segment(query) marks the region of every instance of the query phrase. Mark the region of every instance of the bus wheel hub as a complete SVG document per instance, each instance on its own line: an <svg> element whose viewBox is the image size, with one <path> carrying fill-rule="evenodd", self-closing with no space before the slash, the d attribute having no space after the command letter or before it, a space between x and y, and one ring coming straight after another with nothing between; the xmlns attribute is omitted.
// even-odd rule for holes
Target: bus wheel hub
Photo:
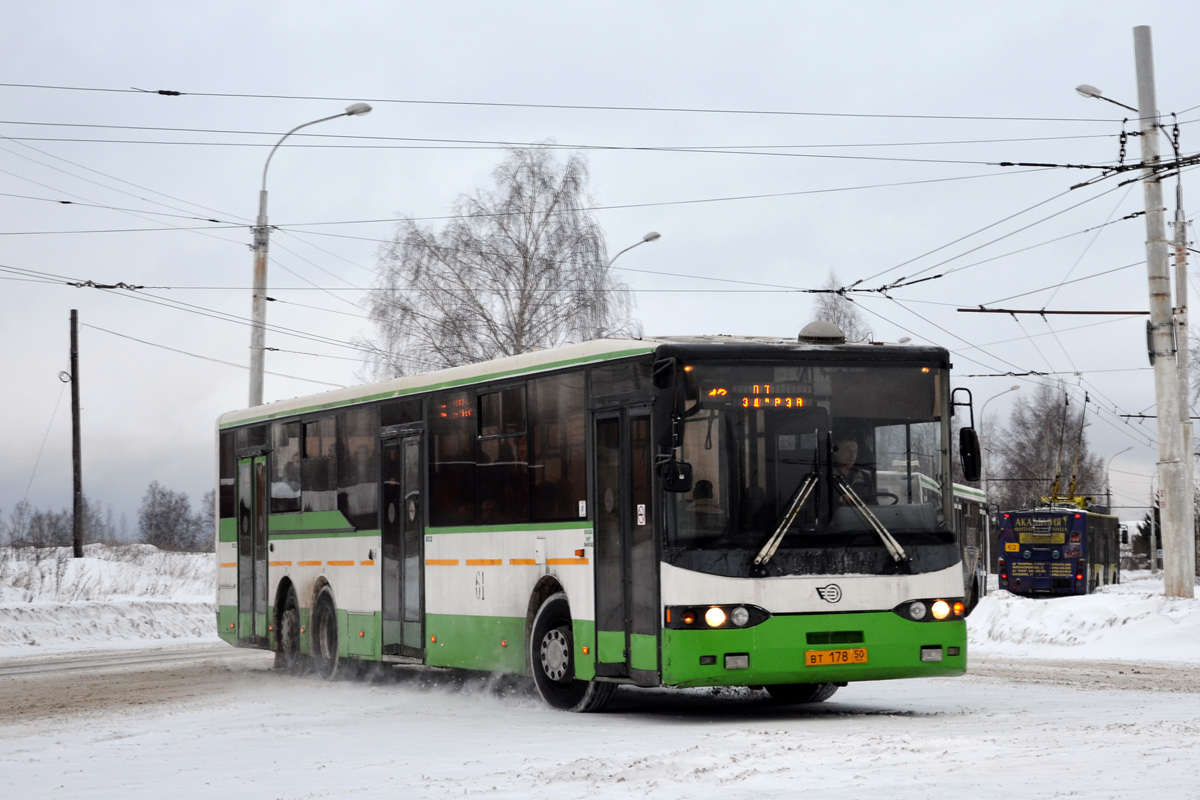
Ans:
<svg viewBox="0 0 1200 800"><path fill-rule="evenodd" d="M556 682L565 682L569 680L567 674L570 656L570 644L562 629L556 629L547 632L542 641L540 651L541 664L545 675Z"/></svg>

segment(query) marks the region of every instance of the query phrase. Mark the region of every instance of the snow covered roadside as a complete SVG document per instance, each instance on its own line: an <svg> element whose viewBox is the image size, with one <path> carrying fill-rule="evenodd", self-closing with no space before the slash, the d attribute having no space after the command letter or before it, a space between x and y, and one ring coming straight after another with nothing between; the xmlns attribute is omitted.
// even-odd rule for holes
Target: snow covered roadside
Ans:
<svg viewBox="0 0 1200 800"><path fill-rule="evenodd" d="M0 659L84 649L118 649L152 647L167 644L216 644L214 593L214 555L164 552L148 545L88 545L83 559L74 559L69 548L0 548Z"/></svg>
<svg viewBox="0 0 1200 800"><path fill-rule="evenodd" d="M1103 587L1088 596L1042 599L1021 598L1006 591L995 591L983 598L968 619L969 648L972 654L1070 660L1084 659L1200 662L1200 599L1174 599L1165 597L1162 576L1151 577L1148 571L1124 572L1121 584Z"/></svg>

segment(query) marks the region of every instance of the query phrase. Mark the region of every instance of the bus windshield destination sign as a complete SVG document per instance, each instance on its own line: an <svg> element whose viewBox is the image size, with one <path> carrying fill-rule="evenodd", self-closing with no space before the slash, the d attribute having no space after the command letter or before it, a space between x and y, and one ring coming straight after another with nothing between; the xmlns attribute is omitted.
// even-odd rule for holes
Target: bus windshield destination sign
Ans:
<svg viewBox="0 0 1200 800"><path fill-rule="evenodd" d="M735 407L761 409L798 409L804 407L804 398L795 391L790 391L788 386L776 386L769 383L761 384L717 386L705 387L702 392L705 399L705 405L711 407Z"/></svg>

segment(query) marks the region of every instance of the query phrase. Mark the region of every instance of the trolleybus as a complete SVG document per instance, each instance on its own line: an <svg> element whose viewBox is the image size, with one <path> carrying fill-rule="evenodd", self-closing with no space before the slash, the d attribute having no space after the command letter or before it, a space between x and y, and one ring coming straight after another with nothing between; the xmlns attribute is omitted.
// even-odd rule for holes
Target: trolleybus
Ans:
<svg viewBox="0 0 1200 800"><path fill-rule="evenodd" d="M1087 509L1084 504L1051 505L1029 510L1005 512L1000 515L1000 529L998 533L999 587L1015 594L1045 596L1088 594L1097 587L1120 582L1120 523L1117 517Z"/></svg>
<svg viewBox="0 0 1200 800"><path fill-rule="evenodd" d="M219 419L217 625L229 644L276 651L278 664L297 671L309 663L326 679L370 661L529 674L542 698L556 708L584 711L602 708L618 686L757 686L783 702L819 702L850 681L962 674L967 664L963 566L949 487L952 399L946 350L906 345L845 344L838 334L793 340L723 337L599 340L230 412ZM897 491L878 479L879 465L900 462L936 492ZM963 428L963 441L977 454L973 430Z"/></svg>

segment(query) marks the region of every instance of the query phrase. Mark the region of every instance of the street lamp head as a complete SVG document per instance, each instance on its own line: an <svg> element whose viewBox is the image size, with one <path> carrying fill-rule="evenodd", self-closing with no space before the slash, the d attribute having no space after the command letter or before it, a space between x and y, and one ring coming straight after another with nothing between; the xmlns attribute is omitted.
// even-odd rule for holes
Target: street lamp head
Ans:
<svg viewBox="0 0 1200 800"><path fill-rule="evenodd" d="M1021 387L1018 385L1014 385L1007 391L1018 391Z"/></svg>
<svg viewBox="0 0 1200 800"><path fill-rule="evenodd" d="M346 108L345 113L348 116L360 116L368 113L373 109L368 103L354 103Z"/></svg>
<svg viewBox="0 0 1200 800"><path fill-rule="evenodd" d="M652 231L644 235L643 240L645 242L652 242L657 240L661 237L661 233L654 231Z"/></svg>
<svg viewBox="0 0 1200 800"><path fill-rule="evenodd" d="M1075 88L1077 93L1084 97L1091 98L1103 98L1101 90L1096 87L1086 84L1081 84Z"/></svg>

